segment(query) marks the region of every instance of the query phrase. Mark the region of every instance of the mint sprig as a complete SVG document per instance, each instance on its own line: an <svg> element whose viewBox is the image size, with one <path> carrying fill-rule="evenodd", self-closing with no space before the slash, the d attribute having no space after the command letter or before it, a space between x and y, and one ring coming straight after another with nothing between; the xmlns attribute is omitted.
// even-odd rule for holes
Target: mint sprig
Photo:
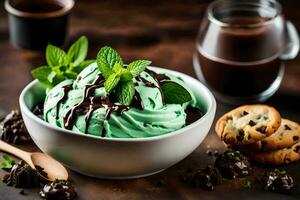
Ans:
<svg viewBox="0 0 300 200"><path fill-rule="evenodd" d="M118 102L124 105L130 105L133 98L135 92L133 78L139 75L145 68L151 64L151 61L145 60L139 60L131 62L126 68L124 65L122 59L118 52L110 47L106 46L101 48L97 55L97 64L100 71L106 80L104 85L107 93L113 93L116 95Z"/></svg>
<svg viewBox="0 0 300 200"><path fill-rule="evenodd" d="M81 36L78 40L74 42L66 53L65 51L60 48L53 45L49 44L46 49L46 59L47 65L39 67L31 71L33 77L39 81L44 87L49 88L53 87L62 81L68 79L75 79L80 72L95 60L85 60L88 50L88 41L85 36Z"/></svg>
<svg viewBox="0 0 300 200"><path fill-rule="evenodd" d="M101 48L97 55L97 64L99 69L101 73L105 79L105 84L104 82L105 89L108 94L113 93L117 98L118 102L124 105L130 105L134 96L135 92L134 84L133 79L141 74L145 69L145 68L151 64L151 61L145 60L137 60L132 62L125 68L121 57L116 50L110 47L106 46ZM163 81L160 86L164 97L165 103L170 104L182 104L192 100L192 97L188 91L184 87L177 83L172 81Z"/></svg>
<svg viewBox="0 0 300 200"><path fill-rule="evenodd" d="M16 162L11 157L7 155L3 155L3 159L1 163L0 161L0 168L3 169L11 169Z"/></svg>

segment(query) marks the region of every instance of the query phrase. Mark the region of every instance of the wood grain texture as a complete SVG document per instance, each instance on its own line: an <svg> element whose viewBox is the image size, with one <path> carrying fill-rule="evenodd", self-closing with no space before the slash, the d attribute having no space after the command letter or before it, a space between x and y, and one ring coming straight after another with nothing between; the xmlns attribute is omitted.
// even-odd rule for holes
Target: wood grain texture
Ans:
<svg viewBox="0 0 300 200"><path fill-rule="evenodd" d="M70 32L65 47L81 35L85 35L89 38L90 44L89 58L94 58L100 46L110 45L116 48L127 62L134 59L141 58L152 60L154 65L177 70L195 76L192 64L192 57L195 47L195 39L205 8L210 1L204 0L192 1L168 0L162 1L156 0L152 1L142 0L94 1L81 0L77 2L72 14L70 24ZM78 199L90 200L115 199L129 200L142 199L146 200L151 199L206 199L210 200L221 199L274 199L300 199L300 186L297 187L296 192L291 195L283 195L265 192L260 184L254 184L253 188L247 190L242 187L245 178L238 181L226 181L213 192L189 188L179 181L179 176L189 168L203 167L214 162L213 157L207 156L205 152L208 146L222 151L223 146L212 129L203 143L189 156L185 160L157 175L145 178L123 181L100 180L86 177L71 171L71 178L75 185L79 195ZM10 45L9 40L7 16L2 4L0 10L0 115L18 106L18 97L23 87L32 80L30 70L45 63L43 52L37 53L16 49ZM278 108L284 117L300 122L300 55L294 60L286 63L286 73L281 87L275 96L270 99L268 103ZM0 181L0 200L28 199L29 200L40 199L37 189L25 190L27 195L23 196L18 193L19 189L6 186ZM300 1L290 0L281 0L286 18L292 21L300 31ZM283 168L295 175L296 181L300 182L300 163L295 163ZM232 108L218 103L217 117ZM258 175L264 170L258 165L255 170ZM34 145L23 147L26 149L37 149ZM6 173L0 169L0 179Z"/></svg>

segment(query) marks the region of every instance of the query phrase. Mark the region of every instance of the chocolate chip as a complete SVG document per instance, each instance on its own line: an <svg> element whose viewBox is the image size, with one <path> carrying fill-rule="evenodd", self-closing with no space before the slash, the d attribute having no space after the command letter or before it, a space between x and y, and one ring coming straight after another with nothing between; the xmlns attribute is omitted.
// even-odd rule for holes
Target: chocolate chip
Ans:
<svg viewBox="0 0 300 200"><path fill-rule="evenodd" d="M261 126L263 127L256 128L257 131L261 133L266 133L266 131L267 127L265 126Z"/></svg>
<svg viewBox="0 0 300 200"><path fill-rule="evenodd" d="M248 124L252 127L256 125L256 123L254 121L250 120Z"/></svg>
<svg viewBox="0 0 300 200"><path fill-rule="evenodd" d="M288 125L284 125L286 131L287 130L292 130Z"/></svg>
<svg viewBox="0 0 300 200"><path fill-rule="evenodd" d="M297 145L294 150L296 153L300 153L300 145Z"/></svg>
<svg viewBox="0 0 300 200"><path fill-rule="evenodd" d="M243 111L243 114L242 112L241 116L245 116L249 114L247 111Z"/></svg>
<svg viewBox="0 0 300 200"><path fill-rule="evenodd" d="M295 141L299 140L299 136L293 136L293 140Z"/></svg>
<svg viewBox="0 0 300 200"><path fill-rule="evenodd" d="M245 135L243 130L239 130L239 132L237 136L236 135L236 139L239 141L242 141L243 140Z"/></svg>

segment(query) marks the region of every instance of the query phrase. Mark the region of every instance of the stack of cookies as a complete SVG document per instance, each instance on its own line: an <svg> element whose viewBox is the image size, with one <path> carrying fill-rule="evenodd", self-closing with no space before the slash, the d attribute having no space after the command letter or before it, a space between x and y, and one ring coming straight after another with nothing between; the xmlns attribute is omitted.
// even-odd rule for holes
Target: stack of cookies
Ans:
<svg viewBox="0 0 300 200"><path fill-rule="evenodd" d="M298 123L282 118L279 113L275 108L265 105L246 105L237 108L223 115L218 121L215 128L218 135L225 144L230 148L241 151L249 156L253 160L263 164L276 165L291 163L300 159L300 127Z"/></svg>

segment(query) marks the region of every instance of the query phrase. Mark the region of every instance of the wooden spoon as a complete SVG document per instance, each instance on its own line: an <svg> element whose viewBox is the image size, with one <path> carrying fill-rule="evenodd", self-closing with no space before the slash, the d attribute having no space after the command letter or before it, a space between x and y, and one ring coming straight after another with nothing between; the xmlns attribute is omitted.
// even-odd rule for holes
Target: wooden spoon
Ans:
<svg viewBox="0 0 300 200"><path fill-rule="evenodd" d="M66 180L68 179L68 173L65 167L60 163L48 155L43 153L35 152L27 152L19 149L0 140L0 150L1 150L16 156L25 161L28 165L34 169L38 166L43 168L43 171L47 173L47 177L41 173L40 174L38 169L37 172L43 179L50 181L54 181L55 179Z"/></svg>

